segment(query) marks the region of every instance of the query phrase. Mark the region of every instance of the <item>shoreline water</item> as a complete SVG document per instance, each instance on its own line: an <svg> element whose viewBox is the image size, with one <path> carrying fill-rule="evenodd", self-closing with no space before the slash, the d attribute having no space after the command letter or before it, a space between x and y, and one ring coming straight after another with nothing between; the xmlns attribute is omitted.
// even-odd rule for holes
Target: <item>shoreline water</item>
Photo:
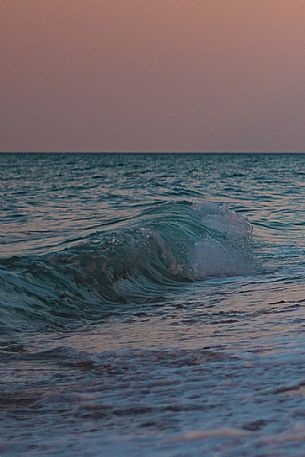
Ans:
<svg viewBox="0 0 305 457"><path fill-rule="evenodd" d="M304 155L223 155L221 161L211 155L169 156L91 154L49 156L0 154L1 168L6 171L1 184L4 205L1 212L0 299L0 317L4 324L0 343L1 426L0 454L6 456L100 456L175 456L218 455L224 457L303 456L305 448L304 288L305 282L305 208ZM261 267L248 271L243 262L245 256ZM105 309L105 290L116 291ZM192 212L197 205L203 216L199 223ZM247 223L253 227L251 243Z"/></svg>

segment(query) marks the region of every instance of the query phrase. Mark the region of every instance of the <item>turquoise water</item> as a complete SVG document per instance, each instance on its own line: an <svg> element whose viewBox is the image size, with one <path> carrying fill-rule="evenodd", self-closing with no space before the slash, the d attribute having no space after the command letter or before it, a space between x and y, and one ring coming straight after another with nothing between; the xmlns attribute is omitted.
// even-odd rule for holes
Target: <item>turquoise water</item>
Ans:
<svg viewBox="0 0 305 457"><path fill-rule="evenodd" d="M0 455L57 456L143 455L160 456L304 456L305 449L305 154L0 154L0 161L0 433Z"/></svg>

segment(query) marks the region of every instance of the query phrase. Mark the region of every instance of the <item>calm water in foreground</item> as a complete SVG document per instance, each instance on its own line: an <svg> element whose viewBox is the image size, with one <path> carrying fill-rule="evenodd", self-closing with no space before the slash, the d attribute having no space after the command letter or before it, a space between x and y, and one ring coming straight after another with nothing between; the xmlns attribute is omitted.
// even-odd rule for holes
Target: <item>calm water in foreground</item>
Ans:
<svg viewBox="0 0 305 457"><path fill-rule="evenodd" d="M1 154L0 162L0 456L122 456L126 457L159 456L284 457L305 455L305 154L236 155L172 154L168 155L44 154Z"/></svg>

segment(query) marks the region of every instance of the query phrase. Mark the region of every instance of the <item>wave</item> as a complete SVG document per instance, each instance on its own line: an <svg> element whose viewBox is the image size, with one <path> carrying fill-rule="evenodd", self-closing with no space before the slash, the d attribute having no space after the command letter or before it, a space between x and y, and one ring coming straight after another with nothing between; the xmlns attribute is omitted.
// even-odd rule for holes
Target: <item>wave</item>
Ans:
<svg viewBox="0 0 305 457"><path fill-rule="evenodd" d="M114 309L115 305L126 303L145 303L153 300L179 284L214 277L243 275L252 273L255 268L251 247L252 226L245 218L216 203L199 203L180 202L176 203L163 203L145 210L139 216L120 225L117 230L105 230L97 232L58 252L7 258L0 260L0 326L4 331L36 328L57 329L81 320L97 319Z"/></svg>

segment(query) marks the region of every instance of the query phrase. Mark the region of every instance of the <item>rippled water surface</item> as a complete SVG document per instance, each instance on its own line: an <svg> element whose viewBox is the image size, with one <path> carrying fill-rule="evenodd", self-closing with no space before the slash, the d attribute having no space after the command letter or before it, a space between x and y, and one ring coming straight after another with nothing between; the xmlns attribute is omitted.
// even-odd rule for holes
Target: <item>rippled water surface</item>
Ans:
<svg viewBox="0 0 305 457"><path fill-rule="evenodd" d="M305 154L218 154L0 154L0 454L4 456L165 456L186 457L208 455L227 457L305 456Z"/></svg>

